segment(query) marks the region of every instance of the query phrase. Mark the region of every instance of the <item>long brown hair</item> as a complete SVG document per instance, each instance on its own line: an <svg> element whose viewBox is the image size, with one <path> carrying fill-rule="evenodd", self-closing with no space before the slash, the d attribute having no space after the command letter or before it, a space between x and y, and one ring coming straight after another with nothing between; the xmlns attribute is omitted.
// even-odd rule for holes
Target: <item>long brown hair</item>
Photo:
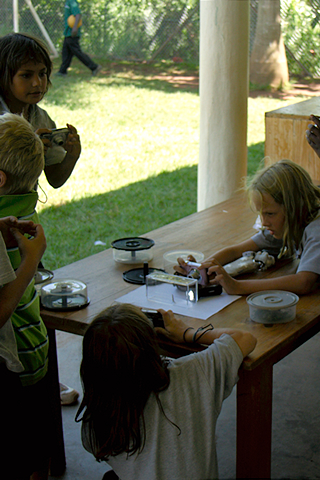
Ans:
<svg viewBox="0 0 320 480"><path fill-rule="evenodd" d="M266 193L270 195L278 204L283 205L285 213L285 220L282 251L280 257L287 248L289 256L293 254L295 248L298 248L302 238L303 232L307 225L311 222L319 215L320 201L320 189L314 185L310 176L301 166L289 160L283 159L259 171L248 184L247 190L251 201L254 194L258 193L262 199L262 195Z"/></svg>
<svg viewBox="0 0 320 480"><path fill-rule="evenodd" d="M86 433L86 442L90 450L98 460L107 460L109 456L114 456L124 452L131 454L142 451L145 443L145 429L143 411L150 394L155 395L162 413L164 413L158 396L159 392L168 388L170 380L167 362L161 358L156 335L148 318L136 307L126 304L120 304L108 308L97 317L91 324L85 334L83 342L83 356L80 371L84 392L84 396L76 416L76 421L83 421L83 426Z"/></svg>

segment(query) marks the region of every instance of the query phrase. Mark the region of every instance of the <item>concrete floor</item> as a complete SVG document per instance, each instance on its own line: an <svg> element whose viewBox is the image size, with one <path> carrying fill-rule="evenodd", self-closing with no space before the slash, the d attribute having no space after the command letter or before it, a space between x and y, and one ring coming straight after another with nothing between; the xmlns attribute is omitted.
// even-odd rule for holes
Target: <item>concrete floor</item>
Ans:
<svg viewBox="0 0 320 480"><path fill-rule="evenodd" d="M320 347L320 333L286 358L274 366L273 434L272 467L272 479L320 479ZM60 477L49 477L58 480L101 480L105 472L110 468L105 464L97 463L92 456L83 449L80 438L80 424L73 422L78 406L62 406L67 466L65 474ZM234 388L233 394L225 401L217 426L217 445L220 479L235 479L235 423L236 401ZM57 340L60 381L82 392L80 382L79 371L82 337L62 332L57 332Z"/></svg>

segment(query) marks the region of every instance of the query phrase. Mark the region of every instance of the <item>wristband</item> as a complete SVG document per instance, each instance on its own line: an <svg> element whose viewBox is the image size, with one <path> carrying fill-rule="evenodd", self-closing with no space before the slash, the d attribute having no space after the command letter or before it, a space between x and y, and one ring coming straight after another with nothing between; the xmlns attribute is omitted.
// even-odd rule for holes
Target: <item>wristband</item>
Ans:
<svg viewBox="0 0 320 480"><path fill-rule="evenodd" d="M213 325L211 324L209 324L203 327L199 327L196 331L193 336L193 343L196 343L203 335L209 331L214 329ZM198 337L197 339L197 334L199 333L202 332Z"/></svg>
<svg viewBox="0 0 320 480"><path fill-rule="evenodd" d="M190 343L192 342L187 342L185 336L185 335L188 330L193 329L194 331L194 328L193 327L189 327L184 331L183 336L183 341L186 343Z"/></svg>

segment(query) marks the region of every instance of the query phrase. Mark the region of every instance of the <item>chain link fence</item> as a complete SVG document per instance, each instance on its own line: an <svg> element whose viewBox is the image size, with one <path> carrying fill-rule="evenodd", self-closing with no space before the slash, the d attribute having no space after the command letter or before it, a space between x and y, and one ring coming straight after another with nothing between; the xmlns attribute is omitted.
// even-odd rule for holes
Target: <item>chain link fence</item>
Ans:
<svg viewBox="0 0 320 480"><path fill-rule="evenodd" d="M84 50L94 56L117 60L152 61L156 59L171 59L198 64L199 60L199 0L158 0L148 1L96 0L92 2L81 2L81 10L83 22L81 43ZM64 3L60 0L32 0L32 5L57 51L61 52L63 39L64 11ZM44 36L32 13L30 6L31 0L17 0L19 7L19 31L35 35L41 38ZM13 15L12 0L1 0L0 11L0 35L13 31Z"/></svg>
<svg viewBox="0 0 320 480"><path fill-rule="evenodd" d="M195 65L199 65L199 30L200 26L199 9L200 0L106 0L95 0L80 3L83 18L82 39L82 48L92 56L114 60L144 61L167 60L181 61ZM320 0L281 0L281 9L282 29L285 43L290 74L303 76L320 77ZM60 54L63 40L64 4L63 0L15 0L18 6L19 18L19 31L50 39L49 46L52 52ZM13 31L13 0L1 0L0 9L0 36ZM250 0L250 53L253 46L258 14L259 0Z"/></svg>
<svg viewBox="0 0 320 480"><path fill-rule="evenodd" d="M305 77L320 78L320 0L280 0L280 9L282 32L284 40L289 71L291 76L293 75ZM258 16L259 0L250 0L250 53L253 46L256 26Z"/></svg>

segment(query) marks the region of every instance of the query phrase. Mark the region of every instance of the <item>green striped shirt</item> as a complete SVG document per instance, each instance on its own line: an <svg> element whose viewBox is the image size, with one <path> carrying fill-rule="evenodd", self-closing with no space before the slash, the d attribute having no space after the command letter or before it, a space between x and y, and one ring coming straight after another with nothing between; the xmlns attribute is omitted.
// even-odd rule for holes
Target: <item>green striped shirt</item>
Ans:
<svg viewBox="0 0 320 480"><path fill-rule="evenodd" d="M18 350L19 358L25 370L19 374L21 381L24 386L35 384L45 376L48 366L48 340L47 331L40 315L40 304L38 295L34 287L34 280L32 280L23 295L16 309L11 318L15 334ZM4 217L9 215L13 215L21 219L31 220L38 224L38 218L35 208L38 197L37 192L33 191L27 194L11 195L0 196L0 217ZM19 249L16 247L7 250L12 265L15 270L19 267L21 260Z"/></svg>

